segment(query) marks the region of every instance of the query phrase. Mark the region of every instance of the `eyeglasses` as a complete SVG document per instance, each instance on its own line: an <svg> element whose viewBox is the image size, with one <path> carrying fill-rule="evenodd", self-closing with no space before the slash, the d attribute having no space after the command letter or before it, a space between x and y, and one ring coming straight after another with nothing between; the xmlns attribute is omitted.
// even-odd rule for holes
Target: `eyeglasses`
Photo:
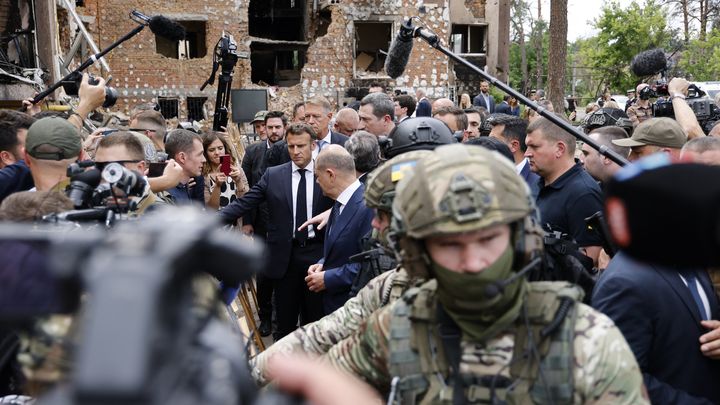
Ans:
<svg viewBox="0 0 720 405"><path fill-rule="evenodd" d="M147 132L145 131L153 132L157 132L157 130L150 129L136 128L129 128L128 131L139 132Z"/></svg>
<svg viewBox="0 0 720 405"><path fill-rule="evenodd" d="M116 160L118 161L97 162L96 160L95 165L95 166L98 170L102 171L108 165L112 163L117 163L124 166L125 164L130 163L138 163L142 160Z"/></svg>

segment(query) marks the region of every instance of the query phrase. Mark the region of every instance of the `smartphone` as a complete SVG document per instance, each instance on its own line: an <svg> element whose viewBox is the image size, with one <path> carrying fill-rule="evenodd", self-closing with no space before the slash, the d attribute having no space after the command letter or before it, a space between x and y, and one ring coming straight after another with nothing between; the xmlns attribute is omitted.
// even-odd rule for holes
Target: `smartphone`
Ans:
<svg viewBox="0 0 720 405"><path fill-rule="evenodd" d="M149 165L148 177L151 178L158 177L162 176L165 168L167 164L167 162L162 162L158 163L154 162L150 162Z"/></svg>
<svg viewBox="0 0 720 405"><path fill-rule="evenodd" d="M221 171L224 175L228 176L230 174L231 168L230 169L231 163L231 156L229 155L222 155L224 156L220 156L221 162Z"/></svg>

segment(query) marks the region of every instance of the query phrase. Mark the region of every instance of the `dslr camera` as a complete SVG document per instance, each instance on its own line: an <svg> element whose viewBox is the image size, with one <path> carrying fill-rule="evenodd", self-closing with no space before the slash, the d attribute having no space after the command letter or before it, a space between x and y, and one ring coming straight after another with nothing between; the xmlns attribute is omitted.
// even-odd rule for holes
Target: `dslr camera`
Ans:
<svg viewBox="0 0 720 405"><path fill-rule="evenodd" d="M61 82L63 88L66 94L70 96L77 96L82 82L82 72L74 72L68 79ZM102 107L107 108L114 106L116 104L118 97L118 93L116 89L106 85L105 90L105 100ZM99 84L99 80L93 75L89 74L88 84L95 86Z"/></svg>

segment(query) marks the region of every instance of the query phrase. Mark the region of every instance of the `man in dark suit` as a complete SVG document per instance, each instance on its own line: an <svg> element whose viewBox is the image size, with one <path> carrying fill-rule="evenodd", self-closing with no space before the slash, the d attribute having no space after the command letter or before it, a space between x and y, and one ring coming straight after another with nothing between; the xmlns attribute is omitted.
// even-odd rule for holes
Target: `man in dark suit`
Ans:
<svg viewBox="0 0 720 405"><path fill-rule="evenodd" d="M703 355L699 338L709 331L701 324L702 320L717 319L720 314L718 300L706 272L702 270L657 266L639 262L620 252L614 257L594 288L592 299L592 306L609 316L622 332L633 352L643 373L645 383L652 403L663 404L703 404L720 403L720 361Z"/></svg>
<svg viewBox="0 0 720 405"><path fill-rule="evenodd" d="M370 230L374 212L363 203L364 187L357 179L353 157L343 148L337 145L330 145L317 156L316 177L325 195L335 200L327 226L329 230L325 239L322 259L308 268L308 274L305 280L311 292L323 292L323 308L327 316L348 301L351 286L360 268L360 263L349 263L349 258L363 250L362 239Z"/></svg>
<svg viewBox="0 0 720 405"><path fill-rule="evenodd" d="M495 107L495 113L501 113L511 115L513 115L512 112L511 106L509 105L509 101L512 97L508 95L504 95L503 97L503 101Z"/></svg>
<svg viewBox="0 0 720 405"><path fill-rule="evenodd" d="M311 155L315 147L316 134L308 124L293 124L286 129L286 140L291 161L281 165L268 168L258 183L243 196L224 208L220 213L224 222L230 223L250 212L264 202L268 205L269 217L266 242L269 253L269 260L264 272L265 276L274 280L275 311L277 327L273 334L276 340L290 333L296 328L299 314L303 324L318 320L322 315L322 302L319 294L310 292L305 285L304 278L308 267L316 263L322 256L324 233L310 226L301 232L296 229L309 218L327 210L332 206L332 200L323 196L320 188L314 180L314 163Z"/></svg>
<svg viewBox="0 0 720 405"><path fill-rule="evenodd" d="M416 95L417 103L415 113L415 117L424 117L422 116L430 117L432 114L432 105L427 98L425 90L421 89L416 89Z"/></svg>
<svg viewBox="0 0 720 405"><path fill-rule="evenodd" d="M364 185L367 179L367 175L375 169L380 163L380 151L378 139L376 136L366 131L358 131L345 143L345 148L353 158L355 166L356 176L360 183Z"/></svg>
<svg viewBox="0 0 720 405"><path fill-rule="evenodd" d="M512 152L518 174L526 181L530 188L533 197L536 199L539 191L539 175L531 171L527 160L524 155L527 148L525 141L527 133L527 123L518 117L507 115L494 115L491 120L492 129L489 136L500 140L506 144Z"/></svg>
<svg viewBox="0 0 720 405"><path fill-rule="evenodd" d="M283 140L288 119L282 111L269 111L265 116L266 140L251 144L246 150L242 162L242 167L251 188L258 184L267 167L266 156L268 150L275 144ZM261 274L257 276L257 289L260 324L259 331L262 336L267 336L271 333L272 319L272 281ZM267 232L268 214L268 207L263 203L259 207L243 217L243 234L260 236L265 241Z"/></svg>
<svg viewBox="0 0 720 405"><path fill-rule="evenodd" d="M495 103L493 97L489 93L489 83L486 81L482 81L480 84L480 94L474 97L473 101L473 105L484 108L491 114L495 112Z"/></svg>
<svg viewBox="0 0 720 405"><path fill-rule="evenodd" d="M317 135L317 145L313 153L313 160L317 155L326 145L335 144L343 146L348 139L348 137L340 133L329 130L329 123L333 116L329 101L322 96L318 96L306 101L304 106L305 116L305 123L312 127ZM285 141L280 141L274 145L268 152L268 165L272 165L283 164L290 160Z"/></svg>

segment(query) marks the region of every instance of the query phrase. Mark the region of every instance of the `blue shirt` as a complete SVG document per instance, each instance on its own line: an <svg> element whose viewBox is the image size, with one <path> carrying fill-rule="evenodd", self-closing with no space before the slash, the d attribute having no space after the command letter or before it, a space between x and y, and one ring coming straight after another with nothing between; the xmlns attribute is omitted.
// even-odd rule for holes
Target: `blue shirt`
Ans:
<svg viewBox="0 0 720 405"><path fill-rule="evenodd" d="M197 203L204 207L205 206L204 191L204 180L203 176L194 177L195 181L195 185L191 188L188 188L186 184L180 184L171 189L167 190L167 192L172 198L173 202L177 205L188 205L192 203Z"/></svg>
<svg viewBox="0 0 720 405"><path fill-rule="evenodd" d="M570 235L581 247L590 246L600 246L602 242L601 237L588 229L584 219L603 209L601 190L593 178L577 163L552 183L548 185L544 185L544 178L539 178L538 183L540 188L537 199L537 204L541 217L541 224L546 231L558 231Z"/></svg>
<svg viewBox="0 0 720 405"><path fill-rule="evenodd" d="M11 165L9 165L0 170L0 202L9 195L16 192L29 190L35 186L29 169L23 160L21 160Z"/></svg>

